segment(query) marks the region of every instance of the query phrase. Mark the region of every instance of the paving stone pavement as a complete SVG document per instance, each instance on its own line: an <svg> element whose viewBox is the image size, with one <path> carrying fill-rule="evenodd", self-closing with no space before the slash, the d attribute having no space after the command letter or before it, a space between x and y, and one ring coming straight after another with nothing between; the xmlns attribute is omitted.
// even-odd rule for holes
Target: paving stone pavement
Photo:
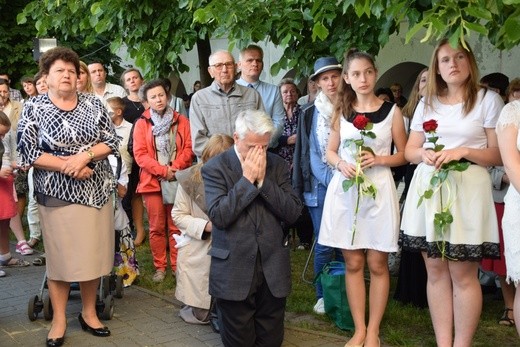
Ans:
<svg viewBox="0 0 520 347"><path fill-rule="evenodd" d="M193 325L187 324L178 317L179 303L172 298L166 298L136 286L125 288L123 298L115 300L114 317L104 323L110 328L112 335L106 338L95 337L81 330L77 317L81 309L79 291L71 291L67 309L68 326L64 346L163 346L186 347L222 346L220 336L212 332L210 326ZM0 280L0 346L43 346L50 326L50 321L46 321L41 311L35 321L30 321L28 315L28 306L30 299L39 294L44 276L45 266L31 266L21 268L2 268L8 275ZM308 330L286 326L283 347L339 347L344 345L347 338L343 336L315 332ZM25 260L31 261L36 256L25 256ZM11 252L14 256L14 246Z"/></svg>

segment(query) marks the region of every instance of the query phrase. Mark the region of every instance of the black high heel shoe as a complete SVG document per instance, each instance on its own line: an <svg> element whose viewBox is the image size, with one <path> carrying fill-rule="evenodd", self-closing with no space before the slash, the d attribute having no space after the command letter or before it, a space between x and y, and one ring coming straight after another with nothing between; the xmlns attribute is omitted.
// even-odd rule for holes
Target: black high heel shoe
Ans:
<svg viewBox="0 0 520 347"><path fill-rule="evenodd" d="M59 338L47 338L46 341L46 346L49 347L58 347L63 345L64 341L64 336L63 336Z"/></svg>
<svg viewBox="0 0 520 347"><path fill-rule="evenodd" d="M86 331L90 332L92 335L100 337L106 337L110 336L111 333L109 329L105 326L101 328L93 328L89 326L83 318L81 312L78 317L79 322L83 330Z"/></svg>

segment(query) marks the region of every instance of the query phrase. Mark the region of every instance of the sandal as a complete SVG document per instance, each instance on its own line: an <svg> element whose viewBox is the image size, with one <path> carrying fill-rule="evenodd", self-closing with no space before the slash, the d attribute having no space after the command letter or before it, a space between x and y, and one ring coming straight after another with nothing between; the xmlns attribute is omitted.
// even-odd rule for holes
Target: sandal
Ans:
<svg viewBox="0 0 520 347"><path fill-rule="evenodd" d="M509 326L515 326L515 322L514 319L510 318L509 319L508 312L511 311L512 313L513 309L507 308L505 308L501 317L498 321L498 322L500 325Z"/></svg>
<svg viewBox="0 0 520 347"><path fill-rule="evenodd" d="M32 264L35 266L42 266L46 264L45 257L41 256L43 257L38 257L33 260Z"/></svg>
<svg viewBox="0 0 520 347"><path fill-rule="evenodd" d="M30 265L30 263L24 260L17 258L13 258L11 257L10 259L3 261L0 260L0 266L5 267L25 267Z"/></svg>

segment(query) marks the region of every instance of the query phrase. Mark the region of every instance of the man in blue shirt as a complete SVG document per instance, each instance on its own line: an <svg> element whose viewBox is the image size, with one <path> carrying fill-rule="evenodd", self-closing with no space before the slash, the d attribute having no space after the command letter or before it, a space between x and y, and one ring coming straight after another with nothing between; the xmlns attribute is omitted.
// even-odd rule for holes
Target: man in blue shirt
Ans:
<svg viewBox="0 0 520 347"><path fill-rule="evenodd" d="M261 96L265 110L271 117L275 126L275 132L272 136L270 144L270 148L275 148L278 144L278 139L283 131L285 115L285 110L283 106L280 90L277 86L264 82L259 79L263 69L263 52L262 48L256 45L249 45L240 52L238 67L241 73L241 78L236 81L238 84L255 89Z"/></svg>

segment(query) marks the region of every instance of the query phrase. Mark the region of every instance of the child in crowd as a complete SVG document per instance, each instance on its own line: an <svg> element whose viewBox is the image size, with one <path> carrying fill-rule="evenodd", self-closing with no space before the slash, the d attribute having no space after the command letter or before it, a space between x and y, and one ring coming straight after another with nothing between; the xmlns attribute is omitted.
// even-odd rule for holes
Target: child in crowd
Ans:
<svg viewBox="0 0 520 347"><path fill-rule="evenodd" d="M390 285L388 265L388 253L397 251L397 244L399 232L399 207L396 189L390 168L405 164L404 153L406 142L406 136L403 118L400 110L395 104L381 100L375 95L374 90L377 78L377 71L373 58L367 53L352 49L347 52L344 61L342 78L331 121L331 131L326 154L327 162L337 169L327 189L318 243L341 248L346 266L346 280L347 296L355 326L355 333L345 346L350 347L364 346L375 347L380 345L379 335L381 322L386 307ZM365 261L367 261L370 274L368 326L365 320L366 298L364 273ZM395 154L390 153L392 140L396 149ZM346 183L362 181L365 183L353 183L348 189Z"/></svg>
<svg viewBox="0 0 520 347"><path fill-rule="evenodd" d="M135 255L135 251L128 218L122 207L122 198L126 195L128 180L128 175L126 165L122 159L109 154L108 159L117 181L116 198L114 216L114 224L116 235L115 249L116 249L114 261L115 274L123 277L123 283L125 287L130 286L135 279L139 274L138 264Z"/></svg>
<svg viewBox="0 0 520 347"><path fill-rule="evenodd" d="M20 259L12 258L9 248L9 227L10 219L14 217L17 213L17 209L14 190L14 177L9 154L10 146L4 146L4 138L10 131L11 123L6 114L0 111L0 157L1 161L0 176L0 201L3 201L0 205L0 266L26 266L30 264ZM7 274L2 270L0 270L0 277L3 277Z"/></svg>

